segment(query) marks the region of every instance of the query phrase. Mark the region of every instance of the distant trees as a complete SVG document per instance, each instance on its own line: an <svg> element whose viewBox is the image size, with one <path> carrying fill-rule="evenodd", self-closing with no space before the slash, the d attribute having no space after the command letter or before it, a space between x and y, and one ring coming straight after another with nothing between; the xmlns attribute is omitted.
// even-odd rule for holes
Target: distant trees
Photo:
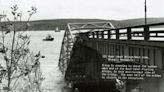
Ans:
<svg viewBox="0 0 164 92"><path fill-rule="evenodd" d="M29 15L28 20L26 24L21 24L17 22L23 21L22 20L22 13L20 12L18 12L18 7L19 6L15 5L11 7L11 13L13 17L13 21L9 21L11 20L5 17L5 19L4 17L5 22L1 23L0 28L1 33L0 38L0 61L3 61L1 62L0 63L0 84L3 88L3 90L9 91L14 90L21 89L25 91L30 92L29 89L33 90L34 89L39 91L40 92L41 92L40 88L41 84L44 79L42 75L42 73L40 69L40 60L42 57L40 51L37 53L36 54L30 50L29 43L30 45L30 36L24 33L29 27L30 26L29 22L32 15L36 13L37 9L38 8L32 7L31 6L31 10L28 11Z"/></svg>

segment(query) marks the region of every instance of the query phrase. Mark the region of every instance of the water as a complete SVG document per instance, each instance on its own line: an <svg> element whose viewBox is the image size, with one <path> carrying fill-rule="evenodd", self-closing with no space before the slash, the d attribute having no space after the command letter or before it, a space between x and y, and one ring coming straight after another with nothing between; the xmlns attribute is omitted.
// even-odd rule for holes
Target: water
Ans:
<svg viewBox="0 0 164 92"><path fill-rule="evenodd" d="M40 51L43 56L44 54L45 58L43 59L41 59L41 69L43 73L43 75L45 78L45 80L43 82L42 88L51 89L55 89L54 92L59 92L60 88L61 90L62 84L62 75L60 71L58 69L58 60L60 52L62 40L64 32L45 31L29 31L31 32L27 32L27 34L31 35L31 46L34 51ZM51 34L52 36L53 38L54 36L54 41L45 41L41 40L43 39L48 35L46 34Z"/></svg>
<svg viewBox="0 0 164 92"><path fill-rule="evenodd" d="M62 74L61 73L58 68L58 60L60 52L62 40L63 39L64 31L58 32L56 32L51 30L49 31L28 31L24 33L30 35L31 35L31 41L30 45L31 49L35 52L40 51L42 55L43 55L46 57L40 60L41 64L41 70L43 74L43 77L45 78L44 82L43 80L42 89L50 89L54 90L51 92L60 92L61 89L64 83ZM48 35L46 34L51 34L52 36L53 38L54 36L54 41L43 41L43 39Z"/></svg>

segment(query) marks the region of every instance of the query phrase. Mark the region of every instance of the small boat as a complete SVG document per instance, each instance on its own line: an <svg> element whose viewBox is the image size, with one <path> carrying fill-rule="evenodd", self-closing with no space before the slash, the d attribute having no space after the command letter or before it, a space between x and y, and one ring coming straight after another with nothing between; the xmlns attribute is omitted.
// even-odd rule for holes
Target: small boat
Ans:
<svg viewBox="0 0 164 92"><path fill-rule="evenodd" d="M55 32L60 32L59 28L57 27L56 26Z"/></svg>
<svg viewBox="0 0 164 92"><path fill-rule="evenodd" d="M53 41L54 39L49 33L44 40L43 38L43 41Z"/></svg>

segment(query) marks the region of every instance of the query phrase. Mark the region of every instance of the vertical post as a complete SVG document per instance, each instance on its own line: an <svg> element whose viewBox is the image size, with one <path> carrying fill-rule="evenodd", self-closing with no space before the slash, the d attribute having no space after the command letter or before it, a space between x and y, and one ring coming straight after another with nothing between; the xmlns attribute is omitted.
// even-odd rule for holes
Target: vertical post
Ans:
<svg viewBox="0 0 164 92"><path fill-rule="evenodd" d="M119 29L116 29L116 39L119 40Z"/></svg>
<svg viewBox="0 0 164 92"><path fill-rule="evenodd" d="M96 34L98 40L99 38L99 31L96 31Z"/></svg>
<svg viewBox="0 0 164 92"><path fill-rule="evenodd" d="M95 38L95 32L92 32L92 38Z"/></svg>
<svg viewBox="0 0 164 92"><path fill-rule="evenodd" d="M131 35L131 28L127 28L127 39L130 40L131 40L132 36Z"/></svg>
<svg viewBox="0 0 164 92"><path fill-rule="evenodd" d="M104 39L104 31L101 31L101 38Z"/></svg>
<svg viewBox="0 0 164 92"><path fill-rule="evenodd" d="M147 0L145 0L145 26L147 23Z"/></svg>
<svg viewBox="0 0 164 92"><path fill-rule="evenodd" d="M144 26L144 40L147 41L148 41L150 37L149 32L149 26Z"/></svg>
<svg viewBox="0 0 164 92"><path fill-rule="evenodd" d="M108 32L108 39L111 39L111 30L106 31Z"/></svg>

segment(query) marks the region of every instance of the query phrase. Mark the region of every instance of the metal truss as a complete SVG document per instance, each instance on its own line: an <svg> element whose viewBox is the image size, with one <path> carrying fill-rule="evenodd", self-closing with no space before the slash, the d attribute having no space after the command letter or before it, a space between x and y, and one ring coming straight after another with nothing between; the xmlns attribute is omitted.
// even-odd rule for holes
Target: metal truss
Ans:
<svg viewBox="0 0 164 92"><path fill-rule="evenodd" d="M85 30L98 29L111 29L115 27L109 22L88 22L86 23L69 23L68 25L71 31L78 30Z"/></svg>
<svg viewBox="0 0 164 92"><path fill-rule="evenodd" d="M107 22L86 22L84 23L69 23L67 24L68 28L65 32L62 43L60 54L59 61L58 65L60 70L64 75L65 73L65 72L67 69L67 67L69 63L72 49L73 45L74 41L75 43L75 38L76 34L80 33L87 32L99 31L108 29L112 29L115 27L111 24L113 23Z"/></svg>
<svg viewBox="0 0 164 92"><path fill-rule="evenodd" d="M69 30L66 30L64 34L64 35L63 39L60 53L58 67L59 65L59 69L64 75L66 70L67 68L68 63L69 65L71 50L72 50L73 42L74 42L71 34Z"/></svg>

